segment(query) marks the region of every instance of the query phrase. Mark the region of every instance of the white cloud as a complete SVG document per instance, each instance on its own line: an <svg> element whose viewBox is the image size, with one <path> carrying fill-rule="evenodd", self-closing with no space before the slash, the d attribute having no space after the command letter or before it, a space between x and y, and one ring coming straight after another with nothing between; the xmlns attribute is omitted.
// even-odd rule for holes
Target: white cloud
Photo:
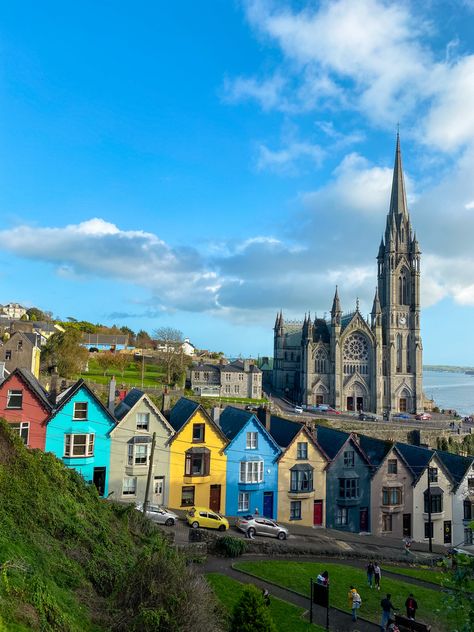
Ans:
<svg viewBox="0 0 474 632"><path fill-rule="evenodd" d="M292 174L297 174L297 163L303 158L309 159L314 165L319 166L324 158L326 152L318 145L305 142L292 142L283 148L278 150L272 150L263 144L259 145L259 154L257 162L257 167L259 170L268 169L283 173Z"/></svg>
<svg viewBox="0 0 474 632"><path fill-rule="evenodd" d="M467 210L469 210L474 209L474 200L471 200L471 201L465 204L464 208Z"/></svg>

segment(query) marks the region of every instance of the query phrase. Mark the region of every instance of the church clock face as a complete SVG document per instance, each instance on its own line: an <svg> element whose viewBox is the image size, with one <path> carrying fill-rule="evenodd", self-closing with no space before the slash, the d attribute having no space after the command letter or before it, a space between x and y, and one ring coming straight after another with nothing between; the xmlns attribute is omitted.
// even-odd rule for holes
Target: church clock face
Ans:
<svg viewBox="0 0 474 632"><path fill-rule="evenodd" d="M400 326L401 325L403 326L406 325L406 318L405 316L401 316L399 319Z"/></svg>

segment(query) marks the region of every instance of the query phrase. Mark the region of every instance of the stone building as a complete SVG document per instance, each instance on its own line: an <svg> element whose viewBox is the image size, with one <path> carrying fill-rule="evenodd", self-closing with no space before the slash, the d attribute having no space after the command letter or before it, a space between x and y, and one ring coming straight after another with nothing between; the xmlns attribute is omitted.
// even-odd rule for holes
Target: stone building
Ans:
<svg viewBox="0 0 474 632"><path fill-rule="evenodd" d="M228 397L258 399L262 398L262 372L252 360L237 360L230 363L221 363L217 364L203 363L193 365L189 372L189 386L196 395L212 397Z"/></svg>
<svg viewBox="0 0 474 632"><path fill-rule="evenodd" d="M40 347L41 336L36 333L29 333L17 331L10 338L0 345L0 362L8 374L11 373L16 369L25 369L31 372L37 378L39 377L41 348Z"/></svg>
<svg viewBox="0 0 474 632"><path fill-rule="evenodd" d="M274 328L274 353L273 388L298 402L309 405L328 404L340 410L365 410L377 413L401 411L418 412L423 411L422 372L422 344L420 330L420 251L416 235L413 231L407 205L399 138L397 134L395 160L390 203L385 232L380 244L377 257L378 279L370 320L364 320L357 300L355 310L344 314L336 287L329 319L306 316L302 322L285 321L282 311L277 315Z"/></svg>

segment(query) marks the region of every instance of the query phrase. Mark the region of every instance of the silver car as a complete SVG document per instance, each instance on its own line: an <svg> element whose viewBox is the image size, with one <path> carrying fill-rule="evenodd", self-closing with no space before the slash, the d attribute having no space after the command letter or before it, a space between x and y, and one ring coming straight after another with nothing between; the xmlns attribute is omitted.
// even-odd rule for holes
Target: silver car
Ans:
<svg viewBox="0 0 474 632"><path fill-rule="evenodd" d="M158 524L163 524L167 526L174 526L178 520L178 516L164 507L156 505L148 505L146 515L149 519ZM136 505L137 510L143 511L143 506L141 503Z"/></svg>
<svg viewBox="0 0 474 632"><path fill-rule="evenodd" d="M273 520L260 516L247 515L238 518L236 525L240 530L247 534L251 538L255 535L261 535L277 537L278 539L283 540L287 539L289 535L288 529L280 525Z"/></svg>

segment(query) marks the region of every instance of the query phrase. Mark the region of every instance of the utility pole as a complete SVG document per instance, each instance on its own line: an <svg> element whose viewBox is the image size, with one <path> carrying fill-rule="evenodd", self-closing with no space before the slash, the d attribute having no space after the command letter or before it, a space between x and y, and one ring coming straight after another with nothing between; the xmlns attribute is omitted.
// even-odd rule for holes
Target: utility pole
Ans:
<svg viewBox="0 0 474 632"><path fill-rule="evenodd" d="M144 350L143 347L141 351L142 353L142 357L141 376L141 387L143 390L144 382L144 361L145 359Z"/></svg>
<svg viewBox="0 0 474 632"><path fill-rule="evenodd" d="M143 514L145 515L148 507L149 501L149 495L153 465L154 454L156 442L156 432L154 432L152 436L151 451L150 455L146 487L144 503L143 504Z"/></svg>
<svg viewBox="0 0 474 632"><path fill-rule="evenodd" d="M429 552L432 553L432 532L431 509L431 468L428 464L427 473L428 471L428 486L427 490L428 492L428 522L429 528L428 526L429 538Z"/></svg>

